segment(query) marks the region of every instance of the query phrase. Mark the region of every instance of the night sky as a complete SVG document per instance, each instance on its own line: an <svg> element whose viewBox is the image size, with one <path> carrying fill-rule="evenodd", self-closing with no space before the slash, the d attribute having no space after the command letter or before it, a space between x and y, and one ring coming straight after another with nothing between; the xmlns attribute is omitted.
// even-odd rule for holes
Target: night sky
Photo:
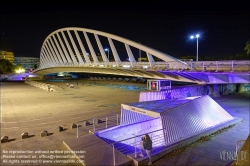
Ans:
<svg viewBox="0 0 250 166"><path fill-rule="evenodd" d="M79 27L97 30L113 34L138 42L177 58L183 56L191 55L196 56L196 39L192 40L189 39L190 35L200 33L199 44L199 57L204 56L208 56L213 57L234 55L243 53L246 42L250 39L249 14L248 10L224 10L220 9L216 10L196 10L187 6L186 10L182 10L168 5L158 4L124 5L126 4L115 5L110 3L94 4L78 4L76 5L50 4L46 1L42 1L36 5L0 5L1 19L1 50L12 51L16 57L39 57L42 44L47 36L54 31L61 28L70 27Z"/></svg>

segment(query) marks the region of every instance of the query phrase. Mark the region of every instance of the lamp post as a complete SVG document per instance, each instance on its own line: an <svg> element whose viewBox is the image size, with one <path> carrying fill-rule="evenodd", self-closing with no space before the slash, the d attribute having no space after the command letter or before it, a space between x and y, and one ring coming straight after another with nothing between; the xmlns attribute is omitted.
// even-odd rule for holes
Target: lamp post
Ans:
<svg viewBox="0 0 250 166"><path fill-rule="evenodd" d="M197 38L197 50L196 61L198 61L198 42L199 34L196 34L195 38L193 35L189 37L192 38L190 39Z"/></svg>
<svg viewBox="0 0 250 166"><path fill-rule="evenodd" d="M108 51L108 62L109 60L109 48L105 48L104 51Z"/></svg>
<svg viewBox="0 0 250 166"><path fill-rule="evenodd" d="M139 62L141 62L141 50L139 48ZM139 41L139 43L140 43L140 42Z"/></svg>

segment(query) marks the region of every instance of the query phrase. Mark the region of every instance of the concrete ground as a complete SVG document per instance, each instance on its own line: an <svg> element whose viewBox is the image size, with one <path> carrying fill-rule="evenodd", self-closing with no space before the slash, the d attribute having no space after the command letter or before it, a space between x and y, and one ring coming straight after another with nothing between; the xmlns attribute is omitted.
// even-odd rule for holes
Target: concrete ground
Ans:
<svg viewBox="0 0 250 166"><path fill-rule="evenodd" d="M49 83L63 88L54 92L48 92L39 88L23 83L1 82L1 136L9 136L9 142L1 143L1 165L12 165L12 163L19 165L81 165L72 157L73 161L68 161L69 157L67 153L68 149L63 145L62 141L76 137L76 130L71 128L71 124L81 120L104 116L108 114L121 113L120 103L139 102L139 90L145 88L147 84L133 84L137 87L125 86L129 83L106 83L101 85L97 80L94 85L84 81L84 86L82 86L82 81L73 80L72 83L78 82L77 88L70 88L66 86L66 82L51 82ZM214 136L208 141L202 143L198 143L184 150L182 153L153 162L153 165L226 165L232 161L224 152L228 152L235 151L235 145L238 140L245 140L249 134L249 93L219 97L215 99L219 104L233 116L243 118L243 120L233 127L224 132ZM45 137L41 137L40 132L46 129L50 135ZM25 139L21 139L21 133L28 132L30 137ZM58 126L62 126L67 130L60 132L58 131ZM123 88L115 84L124 84ZM40 149L45 152L37 153ZM59 156L62 152L65 157ZM60 163L53 163L56 161ZM56 156L50 153L58 155Z"/></svg>
<svg viewBox="0 0 250 166"><path fill-rule="evenodd" d="M116 82L109 84L103 82L101 85L99 81L91 82L84 81L84 86L82 86L83 81L75 80L68 80L65 82L50 82L50 84L59 86L63 89L52 92L49 92L28 84L15 82L1 82L1 136L9 136L9 142L1 143L1 154L5 156L5 163L1 164L8 164L12 163L21 164L19 159L19 163L11 160L11 156L6 156L10 153L2 153L14 150L28 150L32 151L45 150L69 150L63 145L63 141L72 138L76 138L76 129L71 129L71 124L79 121L112 114L120 113L121 109L119 104L129 102L135 102L139 101L139 93L138 89L145 88L146 84L133 84L136 86L117 86L122 83ZM32 137L24 139L21 139L21 133L27 132ZM46 137L41 137L40 134L43 130L47 130L50 136ZM70 88L66 86L66 83L73 83L76 88ZM59 126L63 126L66 130L62 132L59 132ZM71 165L75 165L77 164L71 161ZM78 87L76 84L78 81Z"/></svg>

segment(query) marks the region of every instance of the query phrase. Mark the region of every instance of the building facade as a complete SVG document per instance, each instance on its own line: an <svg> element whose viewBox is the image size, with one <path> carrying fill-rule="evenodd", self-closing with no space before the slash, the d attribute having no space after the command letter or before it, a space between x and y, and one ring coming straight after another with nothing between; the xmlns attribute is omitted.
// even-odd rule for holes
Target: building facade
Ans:
<svg viewBox="0 0 250 166"><path fill-rule="evenodd" d="M39 58L31 57L15 57L14 60L14 65L20 64L20 66L21 64L23 68L27 70L32 69L34 69L36 65L38 68L39 64L40 59Z"/></svg>
<svg viewBox="0 0 250 166"><path fill-rule="evenodd" d="M9 60L13 65L14 63L14 53L13 52L3 51L5 50L0 50L0 59L4 59Z"/></svg>

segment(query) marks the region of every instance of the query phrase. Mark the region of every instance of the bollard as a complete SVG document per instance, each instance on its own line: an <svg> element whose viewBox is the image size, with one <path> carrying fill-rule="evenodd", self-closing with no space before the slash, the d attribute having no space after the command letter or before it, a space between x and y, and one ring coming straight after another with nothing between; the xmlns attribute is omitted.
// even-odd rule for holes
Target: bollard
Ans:
<svg viewBox="0 0 250 166"><path fill-rule="evenodd" d="M59 126L59 132L63 131L63 127Z"/></svg>
<svg viewBox="0 0 250 166"><path fill-rule="evenodd" d="M41 137L46 136L48 136L48 131L45 130L41 132Z"/></svg>
<svg viewBox="0 0 250 166"><path fill-rule="evenodd" d="M89 121L85 121L85 126L93 125L89 122Z"/></svg>
<svg viewBox="0 0 250 166"><path fill-rule="evenodd" d="M1 139L1 143L8 142L8 136L3 136Z"/></svg>
<svg viewBox="0 0 250 166"><path fill-rule="evenodd" d="M98 119L98 123L103 123L107 121L104 120Z"/></svg>
<svg viewBox="0 0 250 166"><path fill-rule="evenodd" d="M23 139L30 137L28 136L30 135L26 132L24 132L24 134L23 132L21 136L22 138Z"/></svg>
<svg viewBox="0 0 250 166"><path fill-rule="evenodd" d="M108 117L106 115L106 129L108 126Z"/></svg>
<svg viewBox="0 0 250 166"><path fill-rule="evenodd" d="M95 118L93 118L93 132L95 132Z"/></svg>
<svg viewBox="0 0 250 166"><path fill-rule="evenodd" d="M78 122L77 124L77 137L79 136L79 132L78 129L79 129L78 126Z"/></svg>
<svg viewBox="0 0 250 166"><path fill-rule="evenodd" d="M72 129L75 128L77 128L77 126L74 122L72 125Z"/></svg>

